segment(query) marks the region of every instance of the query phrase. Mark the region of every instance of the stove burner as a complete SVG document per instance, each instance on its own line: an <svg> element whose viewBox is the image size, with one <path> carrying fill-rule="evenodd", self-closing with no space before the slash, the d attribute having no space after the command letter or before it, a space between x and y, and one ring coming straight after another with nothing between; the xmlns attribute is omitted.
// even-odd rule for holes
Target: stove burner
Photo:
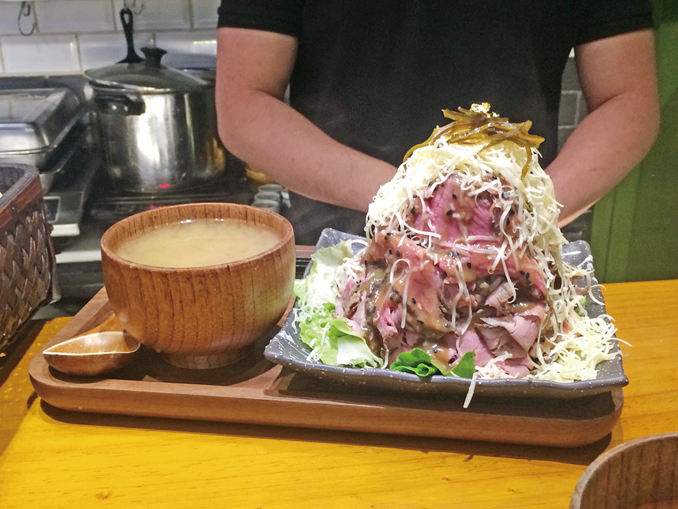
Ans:
<svg viewBox="0 0 678 509"><path fill-rule="evenodd" d="M248 187L243 165L240 161L230 158L227 162L227 170L221 178L191 189L153 194L129 193L115 187L108 177L108 174L104 171L96 185L98 191L92 198L88 216L94 221L111 225L120 220L140 212L159 207L189 203L214 202L224 202L240 204L251 204L253 193Z"/></svg>

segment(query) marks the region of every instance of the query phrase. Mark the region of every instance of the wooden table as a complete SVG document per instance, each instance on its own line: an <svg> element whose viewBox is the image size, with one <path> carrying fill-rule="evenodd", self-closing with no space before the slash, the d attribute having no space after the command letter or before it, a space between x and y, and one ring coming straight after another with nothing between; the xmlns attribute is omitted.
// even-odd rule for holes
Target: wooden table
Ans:
<svg viewBox="0 0 678 509"><path fill-rule="evenodd" d="M623 345L625 370L629 378L622 418L608 438L584 448L562 449L371 434L283 428L241 424L73 413L53 408L35 396L27 374L29 361L69 319L63 318L33 324L24 346L0 362L0 508L42 508L119 507L124 508L221 507L254 508L338 507L345 508L567 508L574 487L584 470L602 451L635 438L678 429L678 281L610 284L604 291L609 313L617 320L618 336L633 346Z"/></svg>

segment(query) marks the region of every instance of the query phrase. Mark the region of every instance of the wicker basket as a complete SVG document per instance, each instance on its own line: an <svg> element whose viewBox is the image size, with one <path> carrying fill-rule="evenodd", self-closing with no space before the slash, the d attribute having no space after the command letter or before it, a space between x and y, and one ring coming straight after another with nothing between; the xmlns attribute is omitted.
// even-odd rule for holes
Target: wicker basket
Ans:
<svg viewBox="0 0 678 509"><path fill-rule="evenodd" d="M48 222L38 171L32 166L17 164L0 164L0 247L0 352L9 346L21 326L25 324L40 307L59 295L55 275L56 263L50 237L51 227Z"/></svg>

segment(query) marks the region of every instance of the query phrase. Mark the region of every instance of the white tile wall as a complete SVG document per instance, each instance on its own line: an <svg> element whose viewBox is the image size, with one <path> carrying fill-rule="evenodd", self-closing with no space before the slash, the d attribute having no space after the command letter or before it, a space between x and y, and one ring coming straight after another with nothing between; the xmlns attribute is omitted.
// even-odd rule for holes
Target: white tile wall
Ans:
<svg viewBox="0 0 678 509"><path fill-rule="evenodd" d="M220 0L193 0L192 5L193 26L196 28L215 28L217 25L217 10L220 4Z"/></svg>
<svg viewBox="0 0 678 509"><path fill-rule="evenodd" d="M79 42L81 67L84 70L111 65L123 59L127 55L126 43L123 34L119 33L102 33L98 34L83 34L78 36ZM140 46L136 40L135 48L138 54L142 56L139 48Z"/></svg>
<svg viewBox="0 0 678 509"><path fill-rule="evenodd" d="M38 2L34 4L36 12L40 33L54 33L100 31L111 31L115 30L113 9L110 1L100 0L71 0L63 1Z"/></svg>
<svg viewBox="0 0 678 509"><path fill-rule="evenodd" d="M17 22L20 7L20 3L4 3L0 2L0 35L18 35L19 33ZM27 27L31 23L26 23Z"/></svg>
<svg viewBox="0 0 678 509"><path fill-rule="evenodd" d="M75 35L34 35L29 37L21 36L0 36L0 45L5 71L14 74L26 74L35 73L37 69L45 73L67 73L78 72L80 68L77 40Z"/></svg>
<svg viewBox="0 0 678 509"><path fill-rule="evenodd" d="M125 3L132 6L133 2L142 12L134 16L135 45L140 56L140 48L153 40L168 53L163 60L165 64L182 67L214 67L216 60L216 34L217 12L220 0L52 0L32 3L31 18L22 18L22 28L26 31L30 30L34 16L37 23L35 33L30 36L21 36L17 26L17 19L21 3L0 1L0 77L7 75L71 74L95 67L109 65L122 59L126 54L126 46L118 13Z"/></svg>
<svg viewBox="0 0 678 509"><path fill-rule="evenodd" d="M172 29L190 29L191 25L190 12L188 0L137 0L137 5L143 2L143 7L140 14L134 16L133 22L135 30ZM113 3L117 13L123 8L124 0L115 0ZM132 4L128 0L128 5Z"/></svg>
<svg viewBox="0 0 678 509"><path fill-rule="evenodd" d="M169 51L163 58L163 63L170 66L177 67L216 67L216 30L199 30L201 31L180 32L173 32L169 33L163 32L156 33L156 42L157 46Z"/></svg>

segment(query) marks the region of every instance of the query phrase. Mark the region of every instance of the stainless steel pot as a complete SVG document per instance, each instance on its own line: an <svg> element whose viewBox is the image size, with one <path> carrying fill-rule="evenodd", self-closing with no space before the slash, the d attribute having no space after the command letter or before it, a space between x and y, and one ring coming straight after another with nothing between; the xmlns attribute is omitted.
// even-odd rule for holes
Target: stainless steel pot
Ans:
<svg viewBox="0 0 678 509"><path fill-rule="evenodd" d="M124 190L143 193L155 193L186 189L204 184L224 173L226 165L226 153L218 138L213 84L184 72L161 65L160 60L165 51L158 48L141 48L147 59L141 63L120 63L108 67L86 71L85 74L90 81L109 173L116 185Z"/></svg>

